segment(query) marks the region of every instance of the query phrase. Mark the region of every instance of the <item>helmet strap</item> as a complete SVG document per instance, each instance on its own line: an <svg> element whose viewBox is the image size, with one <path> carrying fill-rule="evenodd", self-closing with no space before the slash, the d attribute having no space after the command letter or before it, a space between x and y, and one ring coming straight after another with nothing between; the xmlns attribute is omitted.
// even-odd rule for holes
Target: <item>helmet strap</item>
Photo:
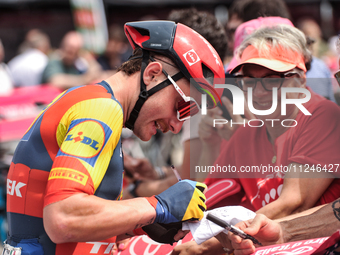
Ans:
<svg viewBox="0 0 340 255"><path fill-rule="evenodd" d="M160 83L159 84L148 91L146 90L146 86L143 79L143 74L150 58L149 57L149 52L145 50L143 50L143 52L141 70L140 92L139 97L133 109L130 114L129 119L126 121L125 126L131 130L133 130L135 122L139 114L141 108L149 96L153 95L153 94L169 85L171 85L171 83L169 79L167 79ZM177 73L171 77L174 81L176 81L180 79L185 76L180 72Z"/></svg>

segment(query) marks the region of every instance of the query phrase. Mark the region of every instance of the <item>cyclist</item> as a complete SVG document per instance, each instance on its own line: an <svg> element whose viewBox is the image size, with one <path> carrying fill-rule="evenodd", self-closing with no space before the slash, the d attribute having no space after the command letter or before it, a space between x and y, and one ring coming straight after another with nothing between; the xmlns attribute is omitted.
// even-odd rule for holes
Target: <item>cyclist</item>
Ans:
<svg viewBox="0 0 340 255"><path fill-rule="evenodd" d="M119 201L121 196L123 172L123 157L121 147L121 134L123 126L131 129L141 140L148 141L158 128L163 132L171 131L175 134L179 132L184 121L197 112L202 105L212 109L219 101L220 91L213 87L218 78L224 78L223 65L217 53L205 39L189 27L169 21L143 21L126 23L124 27L128 39L134 50L131 58L120 67L117 73L98 84L74 87L60 94L34 121L19 143L10 166L7 183L7 211L9 230L5 247L6 252L21 250L21 254L107 254L117 240L136 234L144 233L140 228L154 223L166 224L188 220L201 220L205 209L204 184L187 180L181 181L157 196ZM184 233L176 230L167 242L171 243L183 237Z"/></svg>

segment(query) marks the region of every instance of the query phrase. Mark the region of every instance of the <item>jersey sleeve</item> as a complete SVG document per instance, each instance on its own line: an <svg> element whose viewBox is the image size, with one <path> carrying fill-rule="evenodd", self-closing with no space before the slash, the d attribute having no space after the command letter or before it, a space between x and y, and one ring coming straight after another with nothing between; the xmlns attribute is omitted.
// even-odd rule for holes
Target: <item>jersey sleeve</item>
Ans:
<svg viewBox="0 0 340 255"><path fill-rule="evenodd" d="M59 123L56 136L58 144L60 148L58 152L49 175L44 202L44 206L59 201L77 193L86 193L90 195L94 194L101 182L105 174L114 150L119 142L123 125L123 113L120 104L114 100L107 98L84 100L76 104L67 111Z"/></svg>

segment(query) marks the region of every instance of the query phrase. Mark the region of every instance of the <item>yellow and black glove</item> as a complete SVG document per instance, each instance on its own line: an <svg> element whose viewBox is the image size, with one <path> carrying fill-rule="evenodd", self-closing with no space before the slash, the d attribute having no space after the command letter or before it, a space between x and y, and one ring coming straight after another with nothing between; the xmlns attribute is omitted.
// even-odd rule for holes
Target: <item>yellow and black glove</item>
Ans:
<svg viewBox="0 0 340 255"><path fill-rule="evenodd" d="M155 222L162 223L166 224L174 222L178 222L190 220L201 220L203 217L203 213L206 209L205 201L206 199L203 193L207 186L202 183L189 180L182 180L177 183L158 195L146 198L149 202L156 210L156 217Z"/></svg>

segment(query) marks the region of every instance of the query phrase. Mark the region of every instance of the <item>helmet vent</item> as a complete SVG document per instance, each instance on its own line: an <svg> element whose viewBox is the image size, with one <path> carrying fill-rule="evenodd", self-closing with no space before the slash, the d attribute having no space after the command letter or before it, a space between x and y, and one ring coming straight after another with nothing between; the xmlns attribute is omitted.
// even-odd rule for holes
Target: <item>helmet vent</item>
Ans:
<svg viewBox="0 0 340 255"><path fill-rule="evenodd" d="M214 83L214 74L207 66L202 63L202 68L203 76L208 80L211 85L215 84Z"/></svg>
<svg viewBox="0 0 340 255"><path fill-rule="evenodd" d="M135 27L135 28L138 32L139 33L143 36L150 36L150 34L148 30L141 28Z"/></svg>

